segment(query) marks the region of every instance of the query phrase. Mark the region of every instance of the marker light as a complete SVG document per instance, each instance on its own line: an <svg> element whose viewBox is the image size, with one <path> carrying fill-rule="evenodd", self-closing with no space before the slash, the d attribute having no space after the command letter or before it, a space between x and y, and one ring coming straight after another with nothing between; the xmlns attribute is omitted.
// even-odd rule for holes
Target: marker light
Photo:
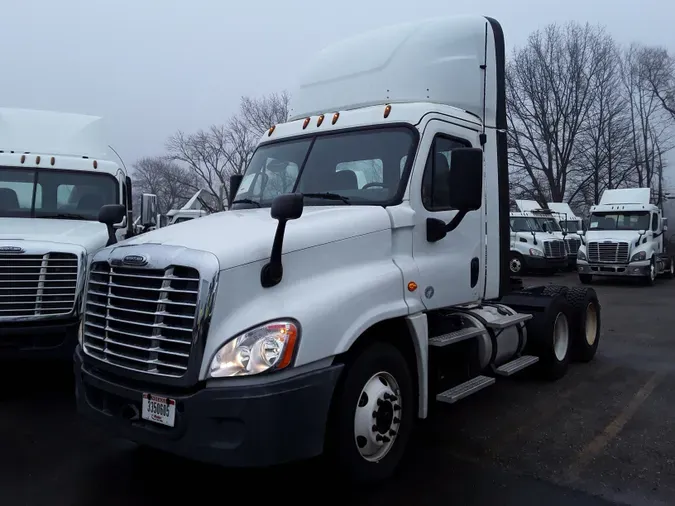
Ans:
<svg viewBox="0 0 675 506"><path fill-rule="evenodd" d="M98 165L97 161L95 159L93 162L93 168L96 169L97 169Z"/></svg>
<svg viewBox="0 0 675 506"><path fill-rule="evenodd" d="M384 118L386 118L390 115L391 109L391 105L387 104L384 111Z"/></svg>
<svg viewBox="0 0 675 506"><path fill-rule="evenodd" d="M324 115L322 113L318 118L317 123L317 127L320 127L324 119Z"/></svg>
<svg viewBox="0 0 675 506"><path fill-rule="evenodd" d="M37 156L36 157L36 165L39 165L41 158L39 155Z"/></svg>
<svg viewBox="0 0 675 506"><path fill-rule="evenodd" d="M339 118L339 112L337 112L333 115L332 124L335 125Z"/></svg>
<svg viewBox="0 0 675 506"><path fill-rule="evenodd" d="M51 157L50 162L50 163L52 166L55 165L55 157Z"/></svg>
<svg viewBox="0 0 675 506"><path fill-rule="evenodd" d="M271 126L268 132L268 136L271 136L273 133L275 129L275 125Z"/></svg>
<svg viewBox="0 0 675 506"><path fill-rule="evenodd" d="M304 120L303 125L303 130L306 129L310 122L311 118L309 117L308 117Z"/></svg>
<svg viewBox="0 0 675 506"><path fill-rule="evenodd" d="M25 157L26 159L25 155L22 155L20 159L20 163L22 163L22 165L25 161Z"/></svg>

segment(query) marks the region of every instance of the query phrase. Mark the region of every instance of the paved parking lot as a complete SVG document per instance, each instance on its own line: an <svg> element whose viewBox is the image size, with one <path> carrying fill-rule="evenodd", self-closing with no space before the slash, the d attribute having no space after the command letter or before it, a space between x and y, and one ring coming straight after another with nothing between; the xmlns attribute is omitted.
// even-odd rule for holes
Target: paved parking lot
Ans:
<svg viewBox="0 0 675 506"><path fill-rule="evenodd" d="M597 359L590 364L574 365L566 377L555 383L543 383L525 378L504 381L456 405L439 407L433 418L422 423L412 443L406 466L396 480L372 489L347 489L313 462L262 471L236 471L198 464L138 448L129 442L113 440L77 418L74 412L72 377L68 368L42 367L2 370L0 396L0 505L143 505L218 499L227 503L244 501L252 503L287 500L302 504L335 499L352 505L409 504L417 506L443 504L478 505L496 503L503 505L544 504L548 505L674 504L675 490L675 281L660 281L652 288L608 282L594 285L602 303L603 331ZM575 274L526 279L528 284L554 283L578 284Z"/></svg>

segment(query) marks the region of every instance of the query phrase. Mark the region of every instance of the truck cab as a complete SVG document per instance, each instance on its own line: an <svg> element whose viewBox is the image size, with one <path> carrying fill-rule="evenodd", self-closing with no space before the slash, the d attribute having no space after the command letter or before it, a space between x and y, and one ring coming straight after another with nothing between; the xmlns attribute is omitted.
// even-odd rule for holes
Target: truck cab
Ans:
<svg viewBox="0 0 675 506"><path fill-rule="evenodd" d="M590 284L595 276L622 277L637 278L649 285L653 285L657 276L674 277L673 257L668 253L668 244L664 237L667 230L667 220L663 218L661 209L651 202L651 188L606 189L601 198L600 203L591 207L588 230L582 234L584 241L578 252L577 269L581 283Z"/></svg>
<svg viewBox="0 0 675 506"><path fill-rule="evenodd" d="M581 234L584 230L584 226L582 218L578 217L571 208L568 203L562 202L550 202L546 205L555 215L559 225L565 234L565 241L567 249L569 264L570 267L576 268L576 262L578 250L582 243L582 239Z"/></svg>
<svg viewBox="0 0 675 506"><path fill-rule="evenodd" d="M110 243L110 235L105 224L99 223L99 210L106 205L124 206L118 222L111 224L115 240L131 237L131 181L120 159L102 139L100 117L44 111L0 108L0 358L56 357L71 358L76 342L87 261L97 252Z"/></svg>
<svg viewBox="0 0 675 506"><path fill-rule="evenodd" d="M593 289L549 286L514 290L509 270L509 207L504 36L497 20L479 16L457 16L382 28L333 45L318 53L293 94L289 121L269 127L261 138L244 175L231 178L230 210L144 234L97 252L89 266L85 318L75 354L77 410L112 434L196 460L240 467L267 466L326 454L347 479L370 482L391 476L401 460L416 420L428 417L431 403L454 403L528 367L550 381L563 376L572 360L591 361L599 344L600 307ZM114 300L114 312L101 310Z"/></svg>
<svg viewBox="0 0 675 506"><path fill-rule="evenodd" d="M568 256L563 233L555 216L550 210L543 209L534 201L517 200L516 204L520 210L510 212L510 250L509 268L512 275L521 275L525 270L534 271L554 272L568 266Z"/></svg>

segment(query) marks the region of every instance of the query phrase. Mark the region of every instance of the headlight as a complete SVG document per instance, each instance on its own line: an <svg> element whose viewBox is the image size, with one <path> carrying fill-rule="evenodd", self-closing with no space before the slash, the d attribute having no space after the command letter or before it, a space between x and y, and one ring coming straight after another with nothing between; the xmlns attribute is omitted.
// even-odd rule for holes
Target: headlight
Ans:
<svg viewBox="0 0 675 506"><path fill-rule="evenodd" d="M543 257L544 255L545 254L541 251L537 249L531 248L529 251L530 255L533 256L538 256Z"/></svg>
<svg viewBox="0 0 675 506"><path fill-rule="evenodd" d="M642 261L646 260L646 252L644 251L640 251L632 256L630 261L632 262L637 261Z"/></svg>
<svg viewBox="0 0 675 506"><path fill-rule="evenodd" d="M580 260L586 260L586 256L583 250L579 249L577 253L577 259Z"/></svg>
<svg viewBox="0 0 675 506"><path fill-rule="evenodd" d="M298 327L292 321L275 321L250 330L233 339L221 347L215 355L211 363L209 372L211 377L227 377L253 375L268 371L279 370L289 366L292 360L299 334Z"/></svg>

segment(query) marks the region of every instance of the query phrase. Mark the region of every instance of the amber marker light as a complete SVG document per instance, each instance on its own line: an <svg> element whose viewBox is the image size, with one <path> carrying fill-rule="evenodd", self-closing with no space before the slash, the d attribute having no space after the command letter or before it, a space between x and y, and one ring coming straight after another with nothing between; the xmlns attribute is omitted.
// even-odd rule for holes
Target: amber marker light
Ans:
<svg viewBox="0 0 675 506"><path fill-rule="evenodd" d="M337 112L333 115L332 124L333 125L335 125L339 118L339 112Z"/></svg>
<svg viewBox="0 0 675 506"><path fill-rule="evenodd" d="M410 281L407 286L408 290L408 291L413 292L418 288L418 286L414 281Z"/></svg>
<svg viewBox="0 0 675 506"><path fill-rule="evenodd" d="M36 162L35 160L36 165L39 165L40 163L41 158L38 154L38 156L36 156Z"/></svg>
<svg viewBox="0 0 675 506"><path fill-rule="evenodd" d="M317 122L317 127L320 127L323 121L325 116L323 114L319 116Z"/></svg>
<svg viewBox="0 0 675 506"><path fill-rule="evenodd" d="M50 163L52 166L55 165L55 157L51 157L50 162Z"/></svg>
<svg viewBox="0 0 675 506"><path fill-rule="evenodd" d="M303 130L306 129L309 124L312 118L308 117L304 120L303 125Z"/></svg>
<svg viewBox="0 0 675 506"><path fill-rule="evenodd" d="M388 118L391 112L391 105L387 104L384 111L384 118Z"/></svg>
<svg viewBox="0 0 675 506"><path fill-rule="evenodd" d="M273 133L276 127L275 126L274 124L272 127L271 126L268 132L268 136L271 136Z"/></svg>
<svg viewBox="0 0 675 506"><path fill-rule="evenodd" d="M95 159L93 162L93 168L96 169L97 169L98 165L97 161Z"/></svg>

